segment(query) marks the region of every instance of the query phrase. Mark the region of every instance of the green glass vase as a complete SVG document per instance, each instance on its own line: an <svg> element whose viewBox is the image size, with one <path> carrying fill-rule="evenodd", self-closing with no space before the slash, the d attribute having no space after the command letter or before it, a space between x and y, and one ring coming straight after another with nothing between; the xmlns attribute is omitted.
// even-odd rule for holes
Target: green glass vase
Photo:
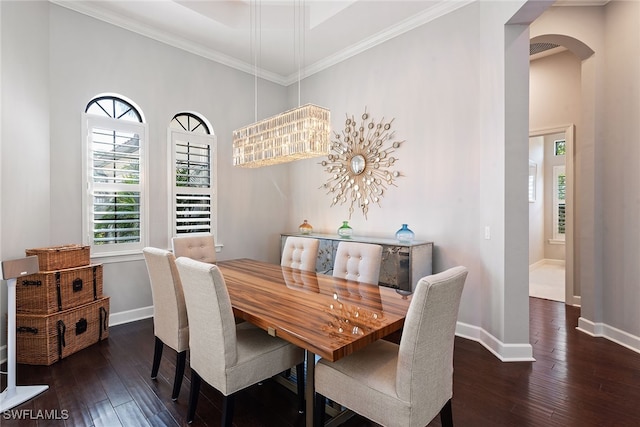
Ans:
<svg viewBox="0 0 640 427"><path fill-rule="evenodd" d="M349 238L351 237L353 233L353 229L349 226L348 221L343 221L342 226L338 228L337 232L340 237L343 238Z"/></svg>

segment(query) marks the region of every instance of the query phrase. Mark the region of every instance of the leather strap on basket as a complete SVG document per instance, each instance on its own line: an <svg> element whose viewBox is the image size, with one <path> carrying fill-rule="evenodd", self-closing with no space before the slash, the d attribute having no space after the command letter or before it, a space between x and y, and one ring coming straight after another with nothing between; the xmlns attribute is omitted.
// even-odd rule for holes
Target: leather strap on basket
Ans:
<svg viewBox="0 0 640 427"><path fill-rule="evenodd" d="M58 311L62 311L62 303L61 290L60 277L60 273L58 270L55 275L56 284L57 300L58 307Z"/></svg>
<svg viewBox="0 0 640 427"><path fill-rule="evenodd" d="M66 326L62 320L58 320L57 323L58 345L58 352L59 360L62 359L62 355L63 349L66 345L65 338Z"/></svg>
<svg viewBox="0 0 640 427"><path fill-rule="evenodd" d="M104 307L100 307L100 315L99 336L99 340L97 341L101 341L102 339L103 330L106 331L108 327L108 317L106 309Z"/></svg>
<svg viewBox="0 0 640 427"><path fill-rule="evenodd" d="M93 297L94 301L97 300L97 266L93 266Z"/></svg>

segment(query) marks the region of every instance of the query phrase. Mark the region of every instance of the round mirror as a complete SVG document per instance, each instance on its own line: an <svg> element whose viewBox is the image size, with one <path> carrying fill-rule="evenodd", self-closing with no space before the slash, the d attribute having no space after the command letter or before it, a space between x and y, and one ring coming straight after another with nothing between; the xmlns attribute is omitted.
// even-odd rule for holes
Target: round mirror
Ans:
<svg viewBox="0 0 640 427"><path fill-rule="evenodd" d="M359 154L354 156L351 159L351 169L354 174L357 175L361 174L365 169L366 165L365 157Z"/></svg>

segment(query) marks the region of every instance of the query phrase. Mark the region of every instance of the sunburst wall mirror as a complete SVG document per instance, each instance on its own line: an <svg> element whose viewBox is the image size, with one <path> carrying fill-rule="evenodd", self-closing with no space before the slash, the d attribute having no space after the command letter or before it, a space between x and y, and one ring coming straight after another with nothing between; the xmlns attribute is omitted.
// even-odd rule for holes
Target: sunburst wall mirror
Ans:
<svg viewBox="0 0 640 427"><path fill-rule="evenodd" d="M402 175L394 168L397 158L392 155L405 141L399 141L395 139L395 133L392 129L392 123L394 119L387 121L383 118L376 122L365 109L358 124L354 117L347 114L344 128L341 134L334 131L328 158L320 163L331 176L322 186L332 198L331 206L339 204L349 204L349 220L356 209L360 210L366 219L369 208L373 203L381 206L380 202L385 193L390 186L396 186L395 180Z"/></svg>

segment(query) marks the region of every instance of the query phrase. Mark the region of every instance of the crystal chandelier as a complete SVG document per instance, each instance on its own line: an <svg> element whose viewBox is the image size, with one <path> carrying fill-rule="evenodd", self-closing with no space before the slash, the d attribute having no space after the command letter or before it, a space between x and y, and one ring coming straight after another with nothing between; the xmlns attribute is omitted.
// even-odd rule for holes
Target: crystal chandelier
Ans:
<svg viewBox="0 0 640 427"><path fill-rule="evenodd" d="M259 167L326 155L329 153L330 139L330 113L328 109L311 104L301 106L233 131L233 166L250 167Z"/></svg>
<svg viewBox="0 0 640 427"><path fill-rule="evenodd" d="M289 162L302 159L324 156L329 153L330 141L330 113L328 109L311 104L307 104L257 122L257 54L255 54L255 96L256 122L245 127L233 131L233 166L252 168ZM299 35L297 39L298 50L303 50L304 24L304 12L295 8L298 18L294 20L294 29L297 21ZM301 55L299 51L298 58L298 105L300 105ZM256 45L261 43L257 36L260 27L259 18L254 19L256 29L252 39L256 39ZM254 1L254 7L257 15L261 14L260 7Z"/></svg>

